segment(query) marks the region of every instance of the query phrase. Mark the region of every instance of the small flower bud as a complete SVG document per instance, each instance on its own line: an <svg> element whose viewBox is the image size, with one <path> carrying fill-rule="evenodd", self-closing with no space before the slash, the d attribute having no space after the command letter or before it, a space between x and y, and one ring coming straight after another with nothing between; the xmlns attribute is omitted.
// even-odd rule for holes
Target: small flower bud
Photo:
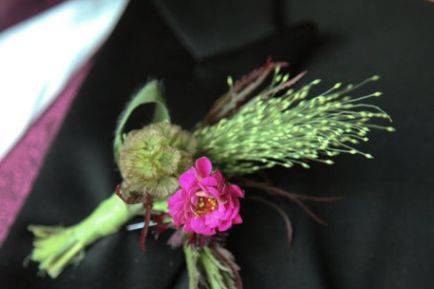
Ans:
<svg viewBox="0 0 434 289"><path fill-rule="evenodd" d="M131 131L126 135L125 140L120 150L119 167L123 180L121 188L122 194L126 199L135 200L132 202L143 202L145 195L149 195L156 200L160 200L165 198L172 194L177 189L178 185L177 179L181 173L193 164L193 157L196 150L196 141L189 132L183 130L178 126L164 122L147 125L141 129Z"/></svg>

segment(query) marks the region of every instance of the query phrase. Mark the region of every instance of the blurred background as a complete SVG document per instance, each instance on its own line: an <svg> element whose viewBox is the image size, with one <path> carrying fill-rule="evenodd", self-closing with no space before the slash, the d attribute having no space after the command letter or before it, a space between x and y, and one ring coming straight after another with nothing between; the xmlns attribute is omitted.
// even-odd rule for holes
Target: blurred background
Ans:
<svg viewBox="0 0 434 289"><path fill-rule="evenodd" d="M289 72L309 71L302 83L318 78L323 80L325 88L337 82L358 82L374 74L382 76L380 82L363 87L360 93L381 90L385 96L374 101L392 116L397 132L392 134L376 132L362 149L376 156L373 160L350 156L340 156L334 166L314 165L312 169L270 170L269 175L279 186L305 194L343 196L340 202L313 206L329 222L328 226L317 225L292 203L283 203L296 231L293 247L288 251L283 223L274 211L260 204L247 201L243 202L244 225L234 228L227 243L241 267L245 288L432 288L434 261L434 67L434 3L420 0L340 0L330 1L308 0L239 0L235 1L165 0L144 1L134 0L1 0L0 5L0 283L9 288L100 288L188 288L187 275L181 252L172 250L163 243L150 241L146 256L138 250L136 233L122 232L96 244L87 253L87 257L79 267L69 268L56 280L36 277L36 266L22 267L22 261L29 254L32 240L26 229L28 223L54 224L59 220L71 225L85 216L102 200L108 196L119 179L111 152L111 144L116 118L125 103L138 88L152 78L162 79L166 87L166 98L175 122L190 129L203 117L214 100L226 90L226 75L237 78L264 63L268 56L290 63Z"/></svg>

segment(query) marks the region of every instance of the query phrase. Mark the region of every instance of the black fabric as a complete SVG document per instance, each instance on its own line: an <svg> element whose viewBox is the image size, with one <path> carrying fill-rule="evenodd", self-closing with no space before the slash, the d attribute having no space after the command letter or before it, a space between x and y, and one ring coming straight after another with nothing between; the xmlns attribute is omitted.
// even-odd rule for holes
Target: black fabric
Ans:
<svg viewBox="0 0 434 289"><path fill-rule="evenodd" d="M121 232L97 243L87 250L87 257L77 268L70 267L56 280L37 277L35 265L24 268L21 262L30 251L32 238L26 230L27 224L74 224L89 213L99 202L109 195L119 180L111 152L112 133L116 118L129 96L152 76L165 80L167 99L174 121L186 128L191 128L205 113L216 97L225 91L225 77L230 74L236 77L262 64L270 54L276 59L289 61L293 72L308 68L310 72L304 81L320 77L328 86L340 81L359 81L375 73L383 76L382 82L364 87L362 91L382 90L386 95L375 101L393 116L398 132L391 134L378 132L371 135L371 141L361 148L375 155L374 161L354 156L340 156L334 166L315 165L309 170L295 168L288 170L274 169L269 172L276 184L290 190L308 194L344 196L340 202L312 206L330 223L327 227L315 223L293 204L280 201L291 217L295 231L294 245L288 250L283 222L275 212L259 203L243 201L242 213L246 223L231 230L228 245L241 267L245 288L357 288L385 289L432 288L434 261L434 198L433 194L434 144L433 84L434 44L434 5L421 1L343 1L291 1L283 5L286 16L287 28L268 35L255 42L242 42L236 47L242 47L219 55L203 46L197 48L205 57L199 62L180 42L181 37L172 27L169 14L145 1L132 1L116 30L96 59L90 75L80 92L52 148L31 194L0 251L0 288L188 288L182 252L170 249L163 241L149 241L146 256L140 252L137 245L138 233ZM207 37L206 27L196 30L194 25L183 25L185 35L194 35L198 39ZM320 34L313 24L297 22L307 19L318 23ZM244 1L247 9L255 9L255 1ZM192 15L199 13L192 4ZM235 22L248 28L250 23Z"/></svg>
<svg viewBox="0 0 434 289"><path fill-rule="evenodd" d="M176 33L179 39L185 46L196 60L202 60L241 46L246 43L261 39L273 32L276 27L273 15L273 1L261 0L256 0L251 3L247 1L234 1L230 0L210 1L187 0L183 1L161 0L153 1L159 11L165 18L168 24Z"/></svg>

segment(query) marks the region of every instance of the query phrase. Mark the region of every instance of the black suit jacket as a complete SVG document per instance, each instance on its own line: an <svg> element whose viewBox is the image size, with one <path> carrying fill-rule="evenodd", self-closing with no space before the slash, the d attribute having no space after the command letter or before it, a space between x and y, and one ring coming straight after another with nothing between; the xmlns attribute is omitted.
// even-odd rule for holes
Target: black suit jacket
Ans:
<svg viewBox="0 0 434 289"><path fill-rule="evenodd" d="M384 79L377 84L362 88L360 93L382 89L386 96L374 101L392 115L397 132L393 134L376 132L371 135L371 141L361 148L375 155L374 161L352 156L339 156L334 166L315 164L309 170L294 168L289 170L273 169L268 173L279 186L305 194L344 196L342 201L330 204L313 204L314 209L329 222L328 226L318 225L294 204L279 201L291 217L295 231L294 245L288 251L284 224L275 212L259 203L243 201L242 212L245 222L231 231L227 244L241 267L245 288L322 288L385 289L432 288L434 261L434 199L432 174L434 170L434 113L434 69L434 5L421 1L304 1L211 1L190 1L132 1L115 31L96 58L92 69L63 125L49 153L31 194L0 251L0 282L2 288L187 288L187 276L182 251L170 249L163 241L149 241L145 256L138 248L138 233L122 231L99 242L87 250L87 256L78 268L69 267L55 280L37 277L35 265L23 268L22 261L30 251L32 239L26 228L27 224L74 224L91 212L98 203L111 194L120 179L112 156L111 145L116 118L131 94L150 78L164 79L166 95L174 122L191 129L204 115L217 96L225 91L227 74L237 77L262 64L268 56L290 62L292 72L308 69L309 73L304 82L318 77L324 79L325 88L339 81L355 82L379 73ZM134 123L139 124L143 119L136 118Z"/></svg>

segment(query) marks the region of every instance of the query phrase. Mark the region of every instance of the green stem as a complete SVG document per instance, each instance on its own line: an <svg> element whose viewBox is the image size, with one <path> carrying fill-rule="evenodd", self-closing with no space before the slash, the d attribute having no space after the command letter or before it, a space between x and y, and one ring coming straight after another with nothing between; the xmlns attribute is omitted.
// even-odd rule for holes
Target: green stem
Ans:
<svg viewBox="0 0 434 289"><path fill-rule="evenodd" d="M38 262L40 272L47 273L50 277L55 278L59 275L68 264L80 261L84 256L84 249L99 239L117 232L122 226L132 218L143 213L143 208L142 204L127 205L117 196L114 194L105 200L87 217L79 223L73 226L65 228L60 226L52 226L30 225L28 229L35 235L34 247L30 256L30 260ZM167 202L163 201L155 204L154 209L158 211L167 211Z"/></svg>
<svg viewBox="0 0 434 289"><path fill-rule="evenodd" d="M199 251L195 249L189 244L188 245L188 241L185 241L183 246L185 257L189 279L189 289L197 289L199 285L200 274L198 268L198 261L200 256Z"/></svg>

